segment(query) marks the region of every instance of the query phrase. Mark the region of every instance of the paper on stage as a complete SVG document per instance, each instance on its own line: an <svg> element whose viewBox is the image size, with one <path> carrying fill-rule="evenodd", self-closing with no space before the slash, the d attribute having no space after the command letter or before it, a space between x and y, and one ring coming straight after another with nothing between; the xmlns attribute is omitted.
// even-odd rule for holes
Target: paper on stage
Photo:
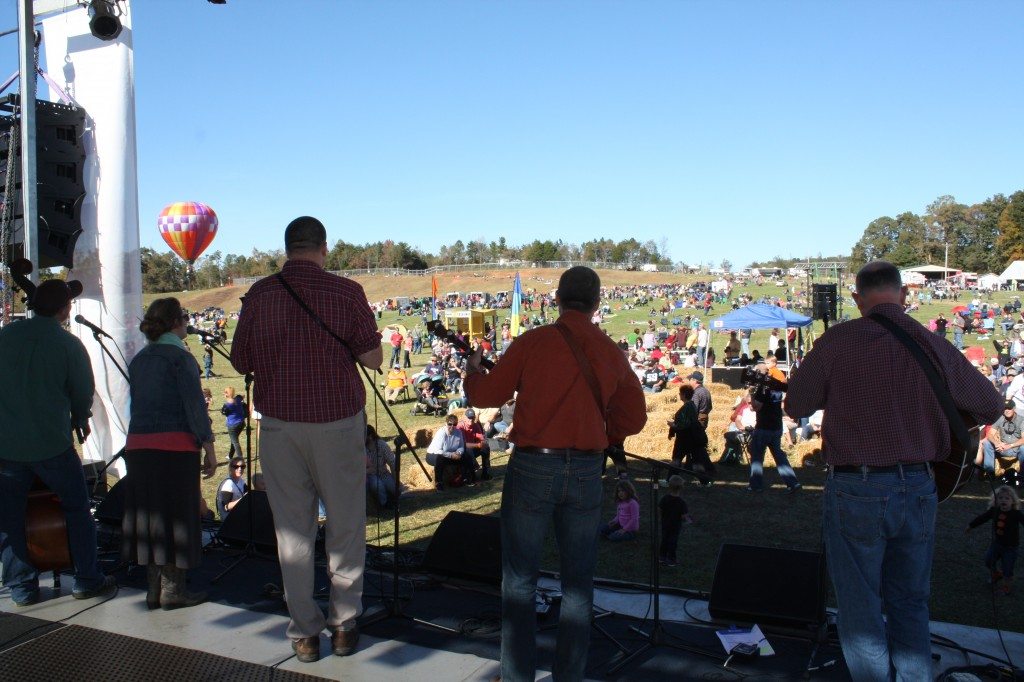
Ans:
<svg viewBox="0 0 1024 682"><path fill-rule="evenodd" d="M726 653L731 652L734 647L739 644L748 644L758 647L760 656L770 656L776 654L764 636L758 625L754 624L752 628L739 628L732 626L726 630L718 630L716 633L722 644Z"/></svg>

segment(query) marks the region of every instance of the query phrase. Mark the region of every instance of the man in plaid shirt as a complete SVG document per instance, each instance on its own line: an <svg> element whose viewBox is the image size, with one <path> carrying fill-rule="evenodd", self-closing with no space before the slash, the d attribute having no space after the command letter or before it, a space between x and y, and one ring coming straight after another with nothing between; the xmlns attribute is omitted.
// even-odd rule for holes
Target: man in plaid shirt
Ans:
<svg viewBox="0 0 1024 682"><path fill-rule="evenodd" d="M824 532L827 560L838 604L838 629L845 660L854 680L932 680L928 606L937 498L930 462L946 458L950 450L949 423L924 372L904 344L870 314L883 315L906 332L921 348L943 378L957 408L973 415L979 423L992 424L1002 413L1003 399L989 381L951 343L932 333L903 311L907 293L896 267L882 260L866 264L857 274L854 299L863 317L831 327L816 343L789 381L785 412L796 420L823 408L822 438L829 468L824 497Z"/></svg>
<svg viewBox="0 0 1024 682"><path fill-rule="evenodd" d="M232 344L231 362L238 372L255 374L254 406L262 415L262 467L273 514L285 593L291 619L287 631L299 661L310 662L319 659L319 636L325 627L331 629L334 654L349 655L355 648L358 637L355 618L360 614L365 552L365 389L356 364L376 371L383 361L381 339L363 289L358 283L323 271L327 250L326 229L316 218L299 217L285 228L286 261L280 274L254 283L246 297ZM312 595L318 496L327 511L326 546L331 584L330 607L326 621ZM285 282L319 319L318 323L288 291Z"/></svg>

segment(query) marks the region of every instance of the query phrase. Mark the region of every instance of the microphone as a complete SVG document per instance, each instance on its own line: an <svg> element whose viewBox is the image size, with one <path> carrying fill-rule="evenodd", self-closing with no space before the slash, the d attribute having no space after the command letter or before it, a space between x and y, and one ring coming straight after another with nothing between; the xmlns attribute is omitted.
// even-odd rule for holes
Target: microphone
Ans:
<svg viewBox="0 0 1024 682"><path fill-rule="evenodd" d="M113 340L111 336L98 326L90 322L82 315L78 314L74 318L76 322L87 327L97 336L104 336Z"/></svg>
<svg viewBox="0 0 1024 682"><path fill-rule="evenodd" d="M204 341L208 339L216 339L216 335L212 333L195 327L189 324L186 329L187 334L194 335L198 335L202 337Z"/></svg>

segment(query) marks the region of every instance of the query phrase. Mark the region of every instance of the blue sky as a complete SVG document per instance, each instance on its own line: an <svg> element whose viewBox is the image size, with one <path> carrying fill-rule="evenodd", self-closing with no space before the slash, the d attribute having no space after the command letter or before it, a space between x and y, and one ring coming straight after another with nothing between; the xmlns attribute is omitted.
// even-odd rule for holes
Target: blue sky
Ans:
<svg viewBox="0 0 1024 682"><path fill-rule="evenodd" d="M594 238L654 240L676 261L745 264L759 258L847 253L872 219L909 210L918 212L942 194L968 204L1024 188L1024 90L1019 83L1024 54L1024 2L899 2L411 1L233 0L219 6L200 0L136 0L133 5L142 245L166 250L155 228L159 209L173 201L198 199L218 211L221 231L210 250L237 253L280 247L284 224L299 214L318 216L332 239L361 243L389 238L433 252L456 239L525 243L537 238L579 243Z"/></svg>

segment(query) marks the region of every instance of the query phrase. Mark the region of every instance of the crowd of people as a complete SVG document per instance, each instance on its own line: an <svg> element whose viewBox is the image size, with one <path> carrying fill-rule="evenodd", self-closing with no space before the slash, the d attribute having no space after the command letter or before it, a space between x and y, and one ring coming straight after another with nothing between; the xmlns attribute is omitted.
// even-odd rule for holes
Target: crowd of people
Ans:
<svg viewBox="0 0 1024 682"><path fill-rule="evenodd" d="M384 389L388 404L408 397L442 419L425 450L438 491L492 479L492 450L514 453L505 466L502 494L502 680L532 679L536 662L534 595L545 530L555 523L563 592L555 676L578 680L586 663L597 544L637 540L642 506L621 455L625 439L641 431L648 419L645 395L674 390L680 405L665 427L673 441L666 493L651 512L660 515L659 561L674 567L682 525L694 522L683 496L685 476L709 488L719 473L709 454L708 426L714 406L702 369L713 361L709 331L699 315L730 301L730 293L699 285L601 288L597 273L577 266L564 272L553 295L537 295L538 325L513 340L504 325L465 340L469 354L415 326L406 335L397 330L382 339L360 285L323 271L327 232L319 221L305 216L290 223L284 237L288 259L279 276L262 279L249 291L231 347L232 366L257 377L252 406L230 387L223 392L228 468L214 499L219 518L227 520L248 492L239 435L254 412L261 426L261 483L271 504L290 620L286 634L299 661L318 660L321 631L329 629L333 654L347 656L358 647L367 498L388 509L405 490L395 479L396 453L365 419L366 393L358 368L378 369L391 349ZM999 309L978 301L926 328L907 316L907 293L892 265L875 262L858 273L855 299L863 318L832 327L788 376L779 367L787 331L773 330L763 356L750 346L751 329L733 331L723 351L726 361L753 365L755 378L731 407L719 467L750 460L748 491L754 497L766 489L762 462L770 452L788 495L802 488L782 446L822 437L827 473L823 517L826 552L839 607L839 634L849 668L856 679L882 679L891 668L910 680L928 668L927 603L936 495L930 464L949 448L937 397L923 376L907 376L907 349L873 317L882 316L902 328L938 362L957 406L990 425L978 450L978 464L993 472L999 460L1024 460L1024 351L1019 303ZM131 393L122 559L147 568L147 606L153 610L194 606L207 598L187 588L187 574L200 560L200 479L216 471L210 392L201 387L201 369L182 341L195 318L171 297L150 304L140 326L149 343L130 362ZM93 378L82 345L61 328L76 292L70 284L46 282L35 295L36 318L0 330L0 354L13 353L28 343L45 343L70 359L59 368L27 367L0 377L0 396L38 391L41 404L55 402L47 432L18 437L24 458L0 460L3 578L18 606L39 600L38 574L28 562L22 528L27 481L36 473L61 494L75 566L74 596L85 599L110 592L114 582L99 571L81 475L70 434L88 437ZM995 530L984 561L994 582L1009 593L1023 516L1014 487L1002 486L969 529L991 521ZM594 323L604 302L650 310L649 319L615 342ZM326 616L312 597L313 558L318 516L326 517L325 546L331 582ZM601 521L602 474L609 454L615 462L614 517ZM963 336L994 337L996 356L971 360ZM20 413L6 401L0 415L5 438ZM859 540L848 533L850 521L879 531ZM427 366L411 375L413 357L429 348ZM899 521L908 507L924 510L911 524ZM897 371L906 381L879 389ZM544 324L553 308L559 313L555 324ZM862 372L840 371L853 362ZM875 572L881 580L857 580Z"/></svg>

